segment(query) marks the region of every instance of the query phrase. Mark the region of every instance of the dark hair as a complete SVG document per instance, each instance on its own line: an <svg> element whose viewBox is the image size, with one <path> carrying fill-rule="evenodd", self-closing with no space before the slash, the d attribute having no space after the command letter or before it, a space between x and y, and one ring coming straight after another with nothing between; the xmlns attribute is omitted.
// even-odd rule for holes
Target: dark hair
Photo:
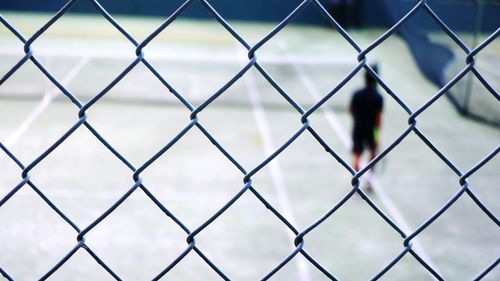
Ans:
<svg viewBox="0 0 500 281"><path fill-rule="evenodd" d="M367 87L372 87L376 86L376 79L367 71L365 71L365 82ZM371 65L371 69L372 68L374 72L378 74L378 66L376 63L375 65Z"/></svg>

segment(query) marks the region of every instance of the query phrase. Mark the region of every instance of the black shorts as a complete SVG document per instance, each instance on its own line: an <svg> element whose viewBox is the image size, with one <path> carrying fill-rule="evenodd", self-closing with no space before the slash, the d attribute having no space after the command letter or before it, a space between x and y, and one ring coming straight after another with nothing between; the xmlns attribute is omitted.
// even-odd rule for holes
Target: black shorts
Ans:
<svg viewBox="0 0 500 281"><path fill-rule="evenodd" d="M366 146L372 151L376 148L373 130L368 130L370 131L354 131L353 136L353 143L352 152L354 153L361 154Z"/></svg>

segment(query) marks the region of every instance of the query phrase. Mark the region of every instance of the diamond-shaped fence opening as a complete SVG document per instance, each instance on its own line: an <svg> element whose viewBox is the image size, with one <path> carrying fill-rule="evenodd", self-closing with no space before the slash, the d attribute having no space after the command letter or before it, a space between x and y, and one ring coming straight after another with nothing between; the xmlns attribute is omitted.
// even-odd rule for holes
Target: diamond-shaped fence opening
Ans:
<svg viewBox="0 0 500 281"><path fill-rule="evenodd" d="M287 15L264 35L227 20L217 1L199 0L179 1L162 23L147 32L132 30L130 18L122 25L106 9L106 1L70 0L33 33L23 34L20 30L31 30L0 14L1 34L11 42L0 48L7 53L0 80L0 107L15 115L16 97L26 98L33 106L22 122L5 114L0 121L6 128L17 127L13 134L0 134L0 240L0 274L7 280L62 278L73 275L76 280L92 278L131 279L167 279L282 280L395 279L429 278L440 280L457 277L439 267L447 262L446 247L467 251L475 243L492 244L486 257L464 274L469 278L498 277L499 252L497 207L491 207L479 198L498 192L476 190L468 181L495 160L500 149L498 129L469 126L452 114L433 113L450 90L463 86L473 74L473 89L480 87L490 96L490 107L499 109L498 72L486 63L476 67L476 57L500 35L500 28L468 47L426 0L411 1L399 16L389 4L387 11L397 21L370 43L358 44L354 38L362 38L362 32L352 37L338 17L341 1L297 0ZM357 171L346 156L352 145L345 127L348 109L340 119L334 112L348 105L347 93L364 73L375 79L384 97L397 112L397 129L393 129L378 154ZM419 83L392 82L374 66L383 59L377 52L398 33L406 40L419 68L439 86L422 101L406 94ZM78 22L78 17L66 19L75 5L86 5L106 26L106 32L120 38L120 48L101 38L97 45L79 46L78 36L66 52L58 50L65 30L56 28L59 23ZM280 41L294 20L311 13L336 31L335 40L350 48L322 59L326 49L309 41L302 50L293 40ZM422 16L446 36L446 41L460 51L465 61L451 63L452 51L436 58L442 47L429 47L432 40L420 35L416 42L407 38ZM435 189L446 189L446 200L432 200L432 208L407 221L411 208L426 208L425 203L396 206L408 199L391 201L393 194L405 194L417 201L433 195L428 186L417 191L416 186L435 182ZM436 134L451 134L454 127L465 140L487 133L479 147L466 152L475 158L459 161L468 148L440 149L447 141L435 142ZM223 41L189 38L182 33L197 26L225 33ZM394 79L424 79L413 71L406 73L396 58L389 63L380 62ZM209 25L199 22L176 26L187 15L200 9L213 20ZM169 42L176 36L192 43L209 45L201 55ZM54 120L64 119L64 126L44 121L42 113L54 101L62 114L52 113ZM454 223L452 218L469 216L482 218L469 223L478 229L461 233L459 227L467 227L467 219ZM100 148L90 153L88 143L73 140L83 131ZM401 190L406 180L397 171L414 174L410 195ZM19 151L37 138L43 139L28 157ZM85 170L73 154L84 153L93 173ZM420 148L433 156L432 165L416 158ZM80 30L97 29L98 25L83 17ZM303 33L302 40L315 37L304 28L293 28L294 33ZM481 179L482 184L498 184L498 174L487 172L493 180ZM430 130L432 119L448 129L444 132ZM422 180L430 176L452 178L455 182ZM20 76L25 88L9 87ZM338 59L332 71L332 79L322 74ZM30 123L43 120L44 128L35 130ZM224 46L227 57L214 51L224 41ZM386 191L381 183L388 183L399 192ZM29 88L42 76L46 84ZM237 109L217 111L229 103ZM227 60L231 69L217 65ZM428 172L438 162L441 170ZM416 150L404 156L404 147ZM111 158L120 171L107 164ZM441 239L448 243L437 243L432 234ZM388 160L396 153L397 164ZM298 48L297 56L286 55ZM450 63L453 71L442 71ZM159 111L172 110L172 116ZM397 170L385 166L398 164ZM240 0L242 13L246 2ZM147 115L148 106L154 114Z"/></svg>

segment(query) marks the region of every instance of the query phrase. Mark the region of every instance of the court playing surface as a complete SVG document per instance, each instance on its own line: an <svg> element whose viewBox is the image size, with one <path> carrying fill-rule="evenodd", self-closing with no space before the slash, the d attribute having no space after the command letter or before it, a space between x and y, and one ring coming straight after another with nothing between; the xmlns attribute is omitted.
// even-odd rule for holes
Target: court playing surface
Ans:
<svg viewBox="0 0 500 281"><path fill-rule="evenodd" d="M197 229L244 188L243 173L225 157L196 126L140 174L147 189L191 231ZM89 123L135 167L139 167L168 143L190 123L190 112L141 62L87 112ZM85 126L81 127L30 172L32 182L82 230L109 208L133 186L133 172L110 152ZM301 115L253 68L198 114L200 124L248 171L252 170L302 128ZM186 233L158 208L139 188L113 212L86 235L86 243L122 280L151 280L187 249ZM350 173L341 165L306 131L275 159L252 177L252 186L299 231L306 229L327 212L352 190ZM83 103L101 91L135 59L135 47L100 17L66 15L33 44L34 53L53 75ZM247 63L246 50L220 26L213 22L177 20L144 50L145 56L164 78L195 107L215 93ZM247 191L224 213L196 236L196 245L230 280L260 280L293 251L295 236L251 191ZM287 93L306 110L334 88L356 65L357 54L337 32L327 27L289 26L257 51L258 61ZM409 234L436 212L460 189L459 178L412 132L375 168L376 189L366 195ZM304 249L326 269L341 280L369 280L403 250L403 239L359 195L355 194L342 207L305 237ZM78 110L31 62L27 63L0 87L0 139L25 165L29 164L78 121ZM36 280L47 272L77 244L77 233L26 184L0 208L0 267L17 280ZM472 200L465 195L414 240L414 250L448 280L471 280L500 256L500 230ZM443 96L417 119L418 127L464 174L499 145L499 129L462 118ZM369 62L378 63L381 77L414 112L439 90L420 74L403 40L393 35L367 56ZM346 163L350 163L350 128L352 124L347 109L352 92L362 86L364 73L360 72L309 118L312 126ZM112 280L111 276L82 248L48 279L53 280ZM471 189L495 216L500 212L498 197L499 161L498 156L470 178ZM381 145L385 148L408 128L408 114L379 87L385 102ZM183 260L164 276L164 280L220 280L219 276L192 250ZM328 280L325 275L299 254L273 276L271 280ZM409 253L383 276L382 280L434 280ZM23 56L23 45L4 28L0 27L0 78ZM21 180L21 170L3 151L0 155L0 198L4 198ZM161 23L161 19L118 18L118 22L140 42ZM4 16L27 37L49 19L47 15L6 14ZM272 29L272 25L231 23L252 46ZM382 34L381 30L350 31L356 41L364 48ZM482 280L500 280L498 266ZM498 42L487 51L498 56ZM498 70L491 68L492 77L498 77Z"/></svg>

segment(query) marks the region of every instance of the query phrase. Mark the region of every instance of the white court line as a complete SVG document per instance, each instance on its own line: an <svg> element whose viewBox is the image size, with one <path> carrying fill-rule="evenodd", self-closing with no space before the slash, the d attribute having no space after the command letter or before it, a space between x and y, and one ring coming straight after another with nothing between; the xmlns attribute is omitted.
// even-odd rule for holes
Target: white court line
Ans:
<svg viewBox="0 0 500 281"><path fill-rule="evenodd" d="M249 70L244 76L244 80L247 90L258 129L263 142L264 150L264 155L270 155L275 152L275 147L268 121L263 108L258 87L252 72ZM287 190L285 186L278 158L274 158L267 166L269 167L272 181L277 195L279 207L281 212L284 216L292 225L297 226L297 222L292 208ZM309 266L303 259L293 258L297 267L301 281L308 281L312 280L310 276ZM295 239L295 235L290 231L286 229L286 233L293 242ZM240 60L240 64L244 65L248 61L244 60Z"/></svg>
<svg viewBox="0 0 500 281"><path fill-rule="evenodd" d="M403 231L407 234L409 234L413 232L409 224L396 205L388 195L379 180L369 171L367 174L367 179L373 188L374 192L384 206L390 214L392 218ZM346 148L351 148L352 143L346 129L342 126L333 110L326 106L322 106L320 109ZM317 102L321 99L321 95L316 85L307 73L305 73L301 67L291 61L290 64L304 84L313 99ZM412 241L414 251L421 257L433 268L439 273L436 266L419 241L415 237ZM286 46L282 44L282 49L287 50ZM429 272L432 278L436 279L433 275ZM287 54L284 58L288 58Z"/></svg>
<svg viewBox="0 0 500 281"><path fill-rule="evenodd" d="M265 155L270 155L275 152L275 147L268 121L264 112L259 95L259 91L256 85L255 77L250 71L245 74L244 79L249 95L254 115L263 143ZM277 194L280 210L292 225L297 226L296 220L292 209L287 190L286 190L281 169L279 164L279 160L275 157L267 166L269 167L273 183ZM304 281L311 280L308 266L304 260L295 258L296 263L300 276L300 280ZM285 231L291 240L295 240L295 235L290 231Z"/></svg>
<svg viewBox="0 0 500 281"><path fill-rule="evenodd" d="M7 137L3 143L8 149L13 146L29 128L32 124L43 112L48 106L53 99L59 94L60 90L54 85L52 88L46 91L42 99L21 124ZM85 65L89 62L89 58L85 57L80 60L67 74L61 81L62 86L66 86L78 75Z"/></svg>
<svg viewBox="0 0 500 281"><path fill-rule="evenodd" d="M177 62L201 62L225 64L233 63L234 64L241 64L242 61L248 62L246 53L241 53L238 58L232 53L227 52L225 53L189 52L172 50L166 51L162 47L157 49L149 49L145 51L145 58L153 60L163 60ZM93 59L120 59L131 60L135 59L135 55L125 48L121 49L106 50L98 49L82 49L77 52L73 49L53 49L37 49L34 56L45 58L79 58L83 56ZM329 56L323 56L297 55L292 57L295 63L300 64L326 65L333 64L339 65L340 64L351 65L357 61L350 59L346 59L346 56L333 55ZM278 64L286 64L290 63L283 60L278 54L270 55L259 55L259 63ZM9 56L19 56L24 54L19 52L19 48L5 47L0 47L0 55Z"/></svg>

